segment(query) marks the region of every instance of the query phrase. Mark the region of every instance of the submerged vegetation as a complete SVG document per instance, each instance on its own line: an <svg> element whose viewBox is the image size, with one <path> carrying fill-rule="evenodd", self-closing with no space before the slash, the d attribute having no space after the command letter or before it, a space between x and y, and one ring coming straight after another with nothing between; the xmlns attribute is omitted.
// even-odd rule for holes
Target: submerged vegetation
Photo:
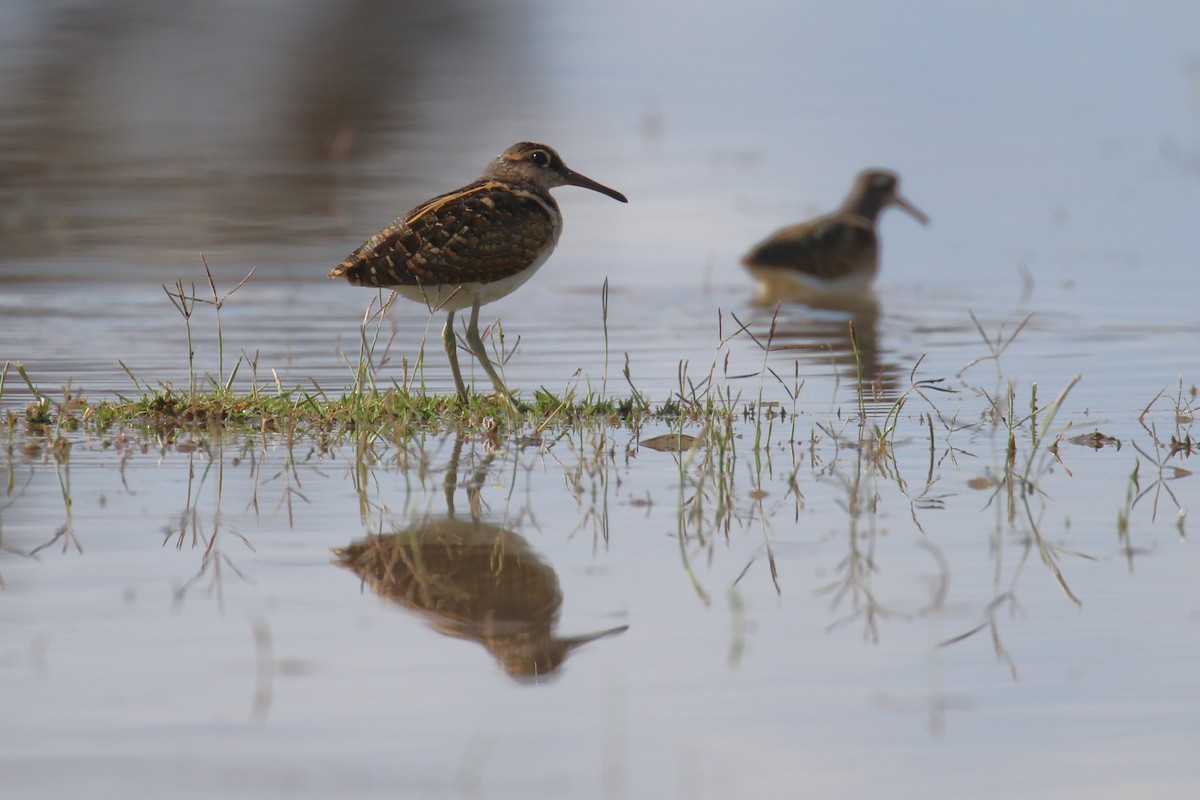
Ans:
<svg viewBox="0 0 1200 800"><path fill-rule="evenodd" d="M1200 391L1183 383L1155 394L1134 421L1143 435L1123 439L1098 430L1080 433L1069 401L1082 379L1076 375L1048 393L1036 382L1023 383L1006 375L1001 362L1031 319L992 331L972 315L984 352L951 376L924 377L924 356L913 359L906 379L874 374L854 319L845 322L852 359L837 375L850 383L852 402L821 417L800 401L805 389L798 360L791 376L778 372L790 346L779 342L775 315L763 331L733 315L718 317L717 349L699 373L682 361L671 396L655 400L637 387L628 353L623 359L621 392L610 391L606 291L603 297L606 363L598 387L578 378L559 394L540 388L515 406L501 395L433 395L423 386L423 346L413 364L392 365L381 323L390 303L381 295L364 314L357 358L347 358L348 386L334 390L318 385L284 387L275 375L260 377L257 356L216 354L217 376L197 373L192 331L202 309L211 308L219 351L223 349L221 309L251 275L221 296L206 266L208 295L180 283L163 288L187 329L189 379L183 388L139 376L122 364L135 390L132 395L92 401L68 386L48 393L20 361L0 365L0 403L4 403L7 490L0 514L22 494L18 464L53 463L62 492L65 520L46 544L81 549L72 517L71 448L81 444L122 452L121 470L136 447L179 452L205 469L190 468L185 511L167 528L167 540L204 547L204 561L190 586L232 564L220 547L222 486L227 464L253 463L251 508L258 509L260 482L283 485L276 509L306 502L299 464L338 455L348 461L363 524L381 536L396 519L372 475L376 469L396 469L424 484L442 474L451 518L464 442L473 455L465 463L471 517L480 517L487 474L507 465L510 497L528 452L555 463L580 513L577 531L590 530L596 543L608 543L613 493L632 509L672 508L678 556L688 583L702 603L713 603L714 592L696 565L711 562L738 532L760 541L727 589L731 609L744 608L739 589L746 576L759 571L777 594L788 585L776 552L780 526L801 521L817 485L834 496L844 515L845 554L814 593L828 599L835 616L830 628L860 624L865 637L876 640L882 620L926 616L942 609L948 589L948 562L927 529L932 517L965 489L994 518L987 546L998 562L991 595L977 624L942 641L946 647L986 632L998 658L1017 673L1001 636L1001 611L1017 609L1016 586L1033 555L1071 603L1080 604L1064 561L1089 556L1064 544L1065 525L1047 521L1051 475L1072 475L1069 450L1119 452L1133 460L1112 517L1121 548L1133 568L1135 509L1149 506L1152 521L1173 508L1179 536L1185 536L1186 507L1172 486L1192 473L1183 463L1198 449L1192 432ZM874 585L883 568L881 550L887 508L902 507L938 571L925 600L902 607L884 600ZM637 488L628 465L644 451L673 459L673 497ZM731 365L731 342L749 340L762 358L745 373ZM196 498L215 469L216 503L209 522L203 522ZM507 357L502 330L487 335L501 370ZM33 399L13 404L14 385ZM449 440L455 443L448 462L438 455ZM278 470L269 480L261 474L266 462ZM1016 559L999 556L1016 542Z"/></svg>

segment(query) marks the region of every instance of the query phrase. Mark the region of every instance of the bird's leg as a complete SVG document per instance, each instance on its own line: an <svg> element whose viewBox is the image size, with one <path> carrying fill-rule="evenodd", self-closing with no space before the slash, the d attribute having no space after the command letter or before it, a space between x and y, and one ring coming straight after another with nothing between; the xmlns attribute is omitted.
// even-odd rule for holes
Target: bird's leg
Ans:
<svg viewBox="0 0 1200 800"><path fill-rule="evenodd" d="M458 395L464 403L468 398L467 390L461 375L457 355L457 347L454 329L454 310L450 310L442 333L442 337Z"/></svg>
<svg viewBox="0 0 1200 800"><path fill-rule="evenodd" d="M478 320L480 309L480 303L476 302L473 306L466 334L467 343L472 353L478 360L492 382L497 392L507 399L511 405L516 403L488 357L478 329Z"/></svg>

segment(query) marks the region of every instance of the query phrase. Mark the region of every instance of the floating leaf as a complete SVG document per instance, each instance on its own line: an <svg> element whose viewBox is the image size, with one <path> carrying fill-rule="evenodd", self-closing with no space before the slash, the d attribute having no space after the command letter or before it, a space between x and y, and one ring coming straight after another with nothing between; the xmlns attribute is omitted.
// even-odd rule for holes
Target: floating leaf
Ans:
<svg viewBox="0 0 1200 800"><path fill-rule="evenodd" d="M640 441L639 444L644 447L661 452L684 452L689 450L700 440L696 437L685 434L664 434Z"/></svg>

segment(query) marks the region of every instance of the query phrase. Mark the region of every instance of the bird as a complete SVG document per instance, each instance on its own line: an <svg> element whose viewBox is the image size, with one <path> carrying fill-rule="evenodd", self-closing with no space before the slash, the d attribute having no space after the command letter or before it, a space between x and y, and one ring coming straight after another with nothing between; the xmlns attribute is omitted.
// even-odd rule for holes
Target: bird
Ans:
<svg viewBox="0 0 1200 800"><path fill-rule="evenodd" d="M485 371L497 392L512 404L514 399L489 359L478 330L479 307L505 297L525 283L545 263L557 245L563 226L562 214L549 189L566 185L588 188L627 204L625 195L568 168L558 153L548 145L528 141L514 144L490 162L477 181L424 202L376 233L329 272L329 278L343 278L353 285L392 290L403 298L425 304L431 311L446 310L447 318L441 334L459 399L465 402L469 396L459 368L454 323L456 311L471 308L465 342Z"/></svg>
<svg viewBox="0 0 1200 800"><path fill-rule="evenodd" d="M509 676L520 682L533 682L557 671L573 650L598 639L623 633L629 625L565 637L557 632L564 597L556 572L520 534L478 519L458 519L451 516L427 518L392 533L373 534L334 552L337 564L356 573L376 594L422 616L434 630L450 637L478 642L495 658Z"/></svg>
<svg viewBox="0 0 1200 800"><path fill-rule="evenodd" d="M884 208L892 205L903 209L925 226L930 218L898 193L899 177L893 172L881 169L865 169L858 176L839 210L812 220L783 228L753 247L742 259L743 266L757 279L757 298L767 303L785 299L812 303L869 302L871 286L879 267L879 241L875 223Z"/></svg>

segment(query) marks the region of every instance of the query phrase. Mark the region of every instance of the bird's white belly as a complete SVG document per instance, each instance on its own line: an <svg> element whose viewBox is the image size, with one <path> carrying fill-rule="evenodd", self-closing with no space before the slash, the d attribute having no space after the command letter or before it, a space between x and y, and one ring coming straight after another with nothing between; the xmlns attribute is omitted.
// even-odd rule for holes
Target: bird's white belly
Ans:
<svg viewBox="0 0 1200 800"><path fill-rule="evenodd" d="M548 259L555 248L557 238L547 244L532 263L517 273L491 282L475 282L459 284L402 286L392 287L395 292L406 299L424 304L432 311L455 311L473 306L477 302L482 306L505 297L527 282Z"/></svg>
<svg viewBox="0 0 1200 800"><path fill-rule="evenodd" d="M775 268L759 268L748 265L747 270L756 278L756 299L762 303L771 304L781 301L801 302L846 301L868 297L873 294L872 283L876 273L872 271L861 271L831 279L817 277L795 270Z"/></svg>

